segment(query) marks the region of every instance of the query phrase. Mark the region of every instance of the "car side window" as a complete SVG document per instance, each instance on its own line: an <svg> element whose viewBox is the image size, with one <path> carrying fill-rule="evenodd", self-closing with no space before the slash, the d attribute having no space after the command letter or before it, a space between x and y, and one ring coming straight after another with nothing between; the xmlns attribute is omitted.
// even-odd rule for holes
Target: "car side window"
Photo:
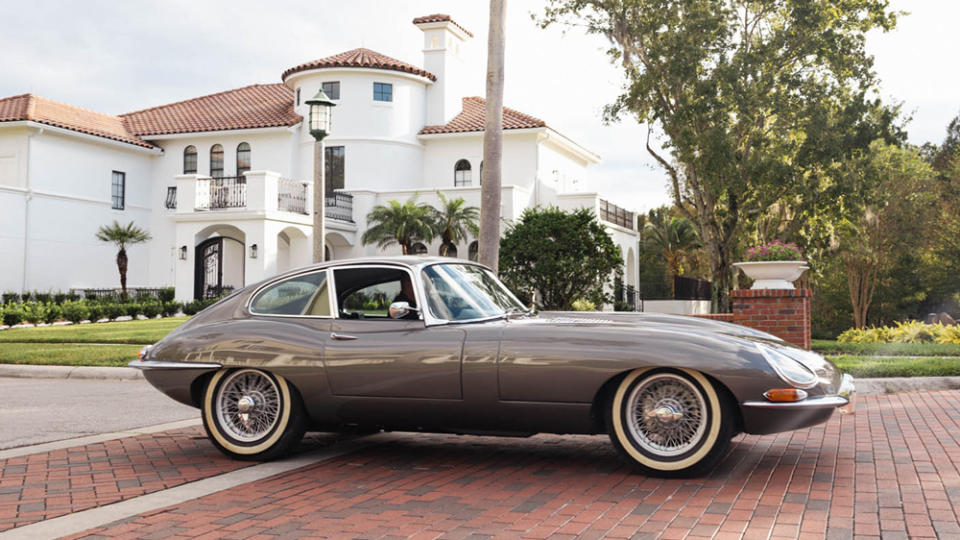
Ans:
<svg viewBox="0 0 960 540"><path fill-rule="evenodd" d="M345 319L360 319L389 320L389 306L395 302L406 302L412 307L417 307L416 298L409 273L402 269L375 267L366 268L347 268L334 271L339 309L338 317ZM412 310L405 319L418 319L420 315Z"/></svg>
<svg viewBox="0 0 960 540"><path fill-rule="evenodd" d="M250 312L255 314L268 315L331 317L329 291L326 271L307 274L299 275L267 287L259 292L250 304Z"/></svg>

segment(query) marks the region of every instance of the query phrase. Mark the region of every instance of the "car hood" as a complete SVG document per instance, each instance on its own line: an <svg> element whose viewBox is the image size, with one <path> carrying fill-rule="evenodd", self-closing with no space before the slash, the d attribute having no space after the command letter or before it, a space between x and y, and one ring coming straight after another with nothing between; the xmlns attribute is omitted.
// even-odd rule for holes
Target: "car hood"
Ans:
<svg viewBox="0 0 960 540"><path fill-rule="evenodd" d="M701 317L655 313L619 312L541 312L527 319L532 324L574 325L584 327L602 327L607 329L621 327L626 330L639 329L652 329L669 331L719 334L754 341L784 342L780 337L744 326Z"/></svg>

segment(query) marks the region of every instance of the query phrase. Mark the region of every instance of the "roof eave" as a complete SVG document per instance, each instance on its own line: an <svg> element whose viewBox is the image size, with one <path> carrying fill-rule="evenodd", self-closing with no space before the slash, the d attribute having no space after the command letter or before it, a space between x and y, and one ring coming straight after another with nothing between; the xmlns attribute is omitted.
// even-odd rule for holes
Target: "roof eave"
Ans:
<svg viewBox="0 0 960 540"><path fill-rule="evenodd" d="M28 127L36 129L41 132L48 131L62 135L83 139L101 144L132 150L140 151L155 155L159 155L163 153L163 149L151 145L145 141L141 144L116 139L100 135L95 135L42 122L31 120L19 120L15 121L10 121L0 122L0 128L9 127Z"/></svg>
<svg viewBox="0 0 960 540"><path fill-rule="evenodd" d="M437 21L416 23L414 24L422 30L439 29L446 29L462 40L465 41L473 37L473 34L463 28L458 24L450 20L445 21Z"/></svg>
<svg viewBox="0 0 960 540"><path fill-rule="evenodd" d="M543 141L551 142L566 151L584 161L589 165L594 165L599 164L602 160L601 156L589 150L575 142L561 133L547 126Z"/></svg>
<svg viewBox="0 0 960 540"><path fill-rule="evenodd" d="M444 132L442 133L418 133L417 138L426 140L442 138L460 137L479 136L483 136L484 130L472 130L470 131ZM548 129L545 125L540 127L522 128L507 128L502 131L505 136L511 135L532 134L541 133Z"/></svg>
<svg viewBox="0 0 960 540"><path fill-rule="evenodd" d="M290 73L283 77L283 84L289 88L293 89L292 82L297 79L308 76L320 73L341 72L365 73L372 71L383 72L395 76L410 79L426 85L430 85L434 84L434 80L424 76L404 71L386 68L370 67L348 67L333 66L325 67L311 68Z"/></svg>
<svg viewBox="0 0 960 540"><path fill-rule="evenodd" d="M301 124L302 120L295 123L284 125L249 128L223 129L219 130L197 131L188 131L172 133L152 134L143 134L139 136L149 141L158 140L168 140L187 137L211 137L229 135L237 135L287 131Z"/></svg>

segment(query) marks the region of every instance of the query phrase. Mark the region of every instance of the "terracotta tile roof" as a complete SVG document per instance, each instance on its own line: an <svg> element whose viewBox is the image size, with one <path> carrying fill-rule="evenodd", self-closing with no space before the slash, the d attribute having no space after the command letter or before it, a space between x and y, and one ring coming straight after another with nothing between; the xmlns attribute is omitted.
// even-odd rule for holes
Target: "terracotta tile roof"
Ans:
<svg viewBox="0 0 960 540"><path fill-rule="evenodd" d="M96 136L149 148L153 147L127 130L122 119L119 117L97 112L66 104L30 94L24 94L0 99L0 122L31 121Z"/></svg>
<svg viewBox="0 0 960 540"><path fill-rule="evenodd" d="M412 22L416 25L418 24L438 22L450 22L469 36L474 37L472 33L454 21L452 19L450 15L444 14L433 14L415 18Z"/></svg>
<svg viewBox="0 0 960 540"><path fill-rule="evenodd" d="M293 111L293 91L281 84L258 84L120 115L129 131L143 137L154 135L285 126L295 125L303 119Z"/></svg>
<svg viewBox="0 0 960 540"><path fill-rule="evenodd" d="M423 69L365 48L359 48L302 64L284 71L282 75L282 80L295 73L315 69L344 67L389 70L403 72L427 78L435 82L437 77Z"/></svg>
<svg viewBox="0 0 960 540"><path fill-rule="evenodd" d="M462 101L462 111L447 124L441 125L426 126L418 133L423 134L436 134L484 131L486 99L479 97L464 97ZM529 128L546 127L546 123L542 120L506 107L503 108L503 130Z"/></svg>

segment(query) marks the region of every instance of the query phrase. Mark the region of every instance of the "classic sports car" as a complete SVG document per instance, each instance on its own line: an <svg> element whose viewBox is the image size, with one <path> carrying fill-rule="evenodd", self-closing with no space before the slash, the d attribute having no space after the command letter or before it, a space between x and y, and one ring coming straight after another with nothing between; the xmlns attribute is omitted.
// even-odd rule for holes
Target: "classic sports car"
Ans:
<svg viewBox="0 0 960 540"><path fill-rule="evenodd" d="M484 265L448 258L395 257L335 261L295 270L238 291L195 316L159 342L145 349L131 366L141 368L151 384L175 400L200 408L209 439L223 452L238 459L269 460L290 451L307 429L329 431L352 429L437 431L470 434L527 436L538 432L592 434L607 432L619 453L639 470L650 475L705 473L723 457L733 436L740 432L763 434L796 429L825 422L837 408L853 409L854 381L821 356L791 346L776 337L741 326L691 317L636 313L531 313Z"/></svg>

